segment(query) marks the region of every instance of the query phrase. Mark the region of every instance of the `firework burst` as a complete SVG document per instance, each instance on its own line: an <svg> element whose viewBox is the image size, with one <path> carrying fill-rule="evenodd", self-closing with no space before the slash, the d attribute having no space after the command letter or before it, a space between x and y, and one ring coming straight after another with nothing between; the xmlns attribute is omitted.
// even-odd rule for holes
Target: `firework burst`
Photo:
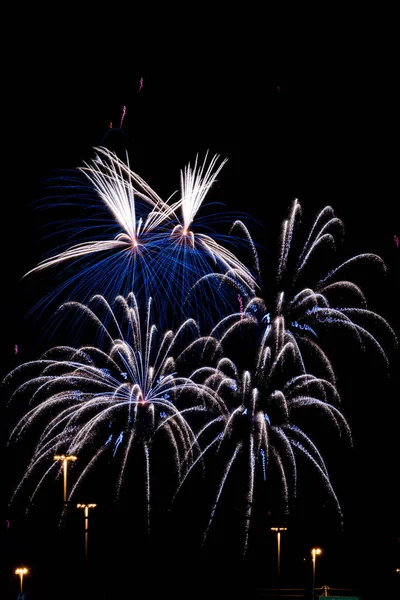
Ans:
<svg viewBox="0 0 400 600"><path fill-rule="evenodd" d="M328 341L330 330L348 332L363 350L373 346L385 364L389 366L389 358L380 336L390 340L391 344L397 345L396 334L388 322L376 312L368 308L366 297L359 285L344 276L349 270L362 264L377 265L384 273L386 269L384 262L378 255L369 253L359 254L345 260L328 271L324 270L313 282L309 281L310 271L315 276L327 260L322 250L336 249L335 233L343 228L343 224L335 215L332 207L326 206L317 214L305 242L297 256L291 254L297 222L301 209L297 200L293 203L289 218L282 223L281 240L276 274L274 278L269 278L265 286L265 297L257 296L249 298L244 308L226 317L216 324L211 333L222 340L239 328L252 327L258 330L260 342L259 356L265 356L265 349L278 355L285 344L291 343L302 360L302 371L307 373L306 360L312 356L317 357L325 377L332 381L336 379L334 366L324 347L324 342Z"/></svg>
<svg viewBox="0 0 400 600"><path fill-rule="evenodd" d="M198 449L193 431L187 419L188 413L206 410L221 410L224 406L216 391L204 384L196 383L193 378L178 375L177 369L182 351L179 339L188 330L192 339L182 353L186 355L202 343L196 323L189 318L175 333L171 330L161 335L152 319L152 302L150 298L142 316L135 296L131 293L127 298L117 297L113 307L101 296L96 295L88 305L72 302L65 303L57 313L65 318L70 311L84 312L89 327L98 332L96 338L100 343L96 345L86 344L78 348L59 346L50 349L39 359L19 366L8 375L4 383L10 384L21 379L10 399L29 396L29 407L12 432L10 440L19 440L32 426L41 427L41 433L24 477L16 492L30 475L48 463L52 456L61 452L88 457L87 463L81 472L71 491L72 496L89 472L106 458L118 464L117 494L121 490L131 453L141 451L144 459L147 514L150 518L151 463L152 448L159 438L163 440L172 453L177 483L181 479ZM44 481L43 476L30 498L35 496ZM45 476L55 471L52 465Z"/></svg>
<svg viewBox="0 0 400 600"><path fill-rule="evenodd" d="M79 169L87 183L72 178L72 196L82 187L87 198L94 194L101 203L96 212L106 209L104 215L93 220L86 215L81 225L68 233L74 238L84 236L85 240L72 245L43 260L24 276L62 267L62 283L39 303L42 308L51 301L67 294L67 298L87 302L96 288L111 301L119 294L126 296L132 291L137 295L153 298L160 318L165 317L165 322L178 324L185 318L191 316L209 323L215 307L222 312L231 312L237 297L229 284L234 280L252 296L257 286L256 277L232 251L227 248L229 244L235 249L248 243L247 230L243 222L236 218L229 233L217 233L211 226L212 222L227 220L227 216L221 214L203 217L198 215L208 193L226 161L219 162L219 156L215 155L208 163L207 154L201 165L197 157L194 166L188 165L181 173L181 194L179 200L164 202L142 178L112 152L104 148L97 148L94 160ZM226 286L220 281L206 276L214 273L225 275ZM64 190L70 204L71 192ZM64 236L69 227L67 223L63 228ZM110 232L104 239L104 231Z"/></svg>
<svg viewBox="0 0 400 600"><path fill-rule="evenodd" d="M207 386L213 388L229 410L209 421L198 431L196 440L203 449L197 460L204 459L205 455L212 454L212 463L220 458L221 475L203 539L205 543L228 478L242 479L245 525L242 551L247 552L249 528L255 496L256 481L260 481L259 490L271 486L271 470L277 478L285 514L289 516L291 507L295 501L299 474L297 465L300 454L314 468L324 489L332 500L340 520L342 516L340 504L332 485L326 463L313 438L319 420L325 418L341 438L351 445L352 439L350 428L340 406L340 398L336 388L330 381L301 372L301 361L294 345L290 341L283 345L276 357L273 349L265 347L258 355L254 371L241 370L225 354L214 368L201 369ZM179 487L197 464L193 461Z"/></svg>

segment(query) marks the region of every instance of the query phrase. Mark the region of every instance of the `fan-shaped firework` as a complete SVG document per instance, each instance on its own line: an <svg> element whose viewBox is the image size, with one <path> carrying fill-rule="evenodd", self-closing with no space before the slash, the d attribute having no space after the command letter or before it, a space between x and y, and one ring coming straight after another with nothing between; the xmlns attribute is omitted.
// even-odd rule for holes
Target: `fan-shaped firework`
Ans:
<svg viewBox="0 0 400 600"><path fill-rule="evenodd" d="M170 330L160 335L152 319L150 298L145 315L141 315L135 296L131 293L127 299L117 297L113 309L102 296L94 296L88 305L71 302L61 306L61 312L82 311L99 334L100 346L86 345L79 348L66 346L54 347L43 355L41 359L21 365L9 374L4 383L25 378L18 385L11 398L28 395L30 407L15 427L10 439L20 438L34 424L41 424L42 431L22 482L56 453L88 455L88 461L73 488L71 494L87 474L103 457L112 455L119 464L117 489L121 487L130 455L138 446L144 453L148 511L150 507L150 462L151 448L158 438L163 438L168 442L174 458L177 481L182 477L196 450L195 436L187 419L188 413L205 409L207 405L219 410L223 406L216 392L188 377L177 375L176 368L181 348L179 337L190 330L192 340L185 349L186 353L201 343L195 322L189 319L174 333ZM34 496L42 483L42 479L31 497ZM178 408L180 398L183 406Z"/></svg>
<svg viewBox="0 0 400 600"><path fill-rule="evenodd" d="M160 320L164 316L169 323L179 324L184 317L204 318L209 323L216 315L232 311L237 299L229 285L223 286L218 279L203 277L201 286L194 286L203 276L214 273L227 275L225 282L236 280L242 288L253 295L256 288L256 278L237 256L226 246L230 244L236 249L249 241L248 231L243 222L237 219L233 224L232 231L238 231L241 235L217 233L210 225L218 220L227 220L227 216L220 213L204 217L198 215L206 196L226 161L218 162L219 156L215 155L207 165L207 154L201 166L196 159L193 169L190 164L181 172L181 198L173 203L164 202L139 175L134 172L112 152L104 148L97 148L94 160L80 168L86 179L85 185L75 177L70 183L72 195L80 193L90 197L90 189L101 201L102 206L97 206L94 223L92 213L86 214L83 221L73 233L73 238L84 236L85 240L71 245L44 260L26 274L36 273L52 267L64 267L63 282L41 302L42 306L54 298L74 293L73 299L86 302L95 289L99 289L103 295L111 301L118 294L126 295L132 291L146 298L153 296ZM99 210L105 208L109 212L100 219ZM71 192L63 190L71 204ZM216 306L221 313L212 314Z"/></svg>

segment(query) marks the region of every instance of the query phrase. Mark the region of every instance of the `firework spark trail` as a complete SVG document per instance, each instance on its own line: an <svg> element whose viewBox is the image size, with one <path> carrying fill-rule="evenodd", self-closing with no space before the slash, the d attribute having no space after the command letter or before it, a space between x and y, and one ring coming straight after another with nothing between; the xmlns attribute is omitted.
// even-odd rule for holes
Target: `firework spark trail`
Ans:
<svg viewBox="0 0 400 600"><path fill-rule="evenodd" d="M85 466L80 472L78 477L74 483L69 493L68 500L70 500L75 494L79 487L82 482L87 476L91 469L93 469L97 463L97 462L106 450L105 446L101 446L93 455Z"/></svg>
<svg viewBox="0 0 400 600"><path fill-rule="evenodd" d="M211 511L211 515L204 533L203 536L203 546L206 542L206 539L213 520L218 503L226 480L233 464L239 451L240 451L241 446L240 444L236 447L232 456L227 465L218 489L216 498Z"/></svg>
<svg viewBox="0 0 400 600"><path fill-rule="evenodd" d="M314 466L319 473L321 477L326 488L335 502L338 514L342 519L343 515L339 501L330 481L328 473L325 465L318 453L318 458L320 458L320 461L315 458L301 443L294 439L291 439L291 444L300 450L303 455L307 457ZM312 449L316 450L315 445ZM293 427L292 430L296 430Z"/></svg>
<svg viewBox="0 0 400 600"><path fill-rule="evenodd" d="M289 494L289 489L287 473L287 468L284 464L281 455L275 451L275 447L271 447L271 454L275 460L275 464L280 473L281 493L284 505L284 511L287 516L289 513L289 509L288 505L290 493ZM290 460L290 465L292 468L291 478L292 482L292 495L294 499L296 496L297 474L296 459L291 445L288 445ZM287 442L286 436L283 436L284 441ZM279 429L275 432L279 434Z"/></svg>
<svg viewBox="0 0 400 600"><path fill-rule="evenodd" d="M192 461L184 476L183 476L176 489L174 497L174 501L180 491L184 483L197 464L201 463L204 471L204 466L202 462L204 458L208 451L216 445L220 438L220 434L218 434L207 446L202 449L200 454ZM207 425L211 425L221 419L219 418L212 421ZM203 432L205 431L205 427L202 431ZM199 434L198 438L201 436ZM195 441L198 442L198 439Z"/></svg>
<svg viewBox="0 0 400 600"><path fill-rule="evenodd" d="M249 458L248 473L248 490L246 499L246 503L244 534L244 538L242 552L244 555L247 551L250 525L250 521L252 516L252 507L254 495L255 467L256 461L254 453L254 439L251 435L249 442Z"/></svg>
<svg viewBox="0 0 400 600"><path fill-rule="evenodd" d="M343 222L335 216L331 206L325 206L318 214L314 221L309 234L298 259L297 271L300 272L313 252L315 251L319 244L324 241L329 241L334 247L334 238L328 229L335 225L339 226L342 231L343 229ZM325 222L323 221L329 219Z"/></svg>
<svg viewBox="0 0 400 600"><path fill-rule="evenodd" d="M243 302L242 298L240 294L238 294L239 307L240 315L241 313L241 318L243 318Z"/></svg>
<svg viewBox="0 0 400 600"><path fill-rule="evenodd" d="M292 239L296 215L301 210L300 205L297 199L296 199L293 205L291 214L289 220L284 221L282 229L282 233L281 252L278 270L278 278L282 273L286 267L289 251Z"/></svg>
<svg viewBox="0 0 400 600"><path fill-rule="evenodd" d="M251 251L252 259L254 266L254 272L259 281L261 278L261 270L259 258L256 245L253 240L249 230L245 224L240 220L236 220L233 224L231 228L230 233L232 235L236 229L239 229L240 234L244 236L246 240Z"/></svg>

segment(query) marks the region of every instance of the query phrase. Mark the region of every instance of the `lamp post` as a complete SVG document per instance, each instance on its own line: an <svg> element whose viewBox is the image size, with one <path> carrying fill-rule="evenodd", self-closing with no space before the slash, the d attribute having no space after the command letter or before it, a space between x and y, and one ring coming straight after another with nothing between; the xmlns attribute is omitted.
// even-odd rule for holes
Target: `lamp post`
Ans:
<svg viewBox="0 0 400 600"><path fill-rule="evenodd" d="M316 561L316 556L321 554L322 550L319 548L312 548L311 552L312 558L312 592L311 599L314 600L315 588L315 581Z"/></svg>
<svg viewBox="0 0 400 600"><path fill-rule="evenodd" d="M80 508L84 510L84 520L85 542L85 562L87 562L88 556L88 525L89 509L96 507L97 505L93 503L87 504L82 504L78 503L76 508Z"/></svg>
<svg viewBox="0 0 400 600"><path fill-rule="evenodd" d="M28 569L25 567L20 567L15 570L15 574L18 575L19 575L20 581L20 593L22 596L23 590L23 577L28 573Z"/></svg>
<svg viewBox="0 0 400 600"><path fill-rule="evenodd" d="M55 455L54 460L58 461L62 461L63 469L63 477L64 481L63 490L63 500L64 506L63 513L65 519L67 510L67 466L69 461L76 461L77 457L73 455L67 455L61 454L63 455Z"/></svg>
<svg viewBox="0 0 400 600"><path fill-rule="evenodd" d="M278 596L280 596L280 546L281 532L283 531L287 531L287 527L271 527L271 531L272 531L276 532L277 536L277 567L278 589Z"/></svg>

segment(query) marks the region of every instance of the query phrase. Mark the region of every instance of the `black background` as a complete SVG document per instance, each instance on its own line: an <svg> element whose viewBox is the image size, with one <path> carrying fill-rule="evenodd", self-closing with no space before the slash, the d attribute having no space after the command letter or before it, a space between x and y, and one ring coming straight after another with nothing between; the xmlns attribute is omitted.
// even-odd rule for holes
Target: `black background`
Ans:
<svg viewBox="0 0 400 600"><path fill-rule="evenodd" d="M207 150L229 159L218 179L218 193L229 209L252 213L263 226L256 232L266 249L274 245L293 198L299 198L305 221L311 222L318 209L330 204L344 223L346 253L371 252L379 254L389 267L387 276L376 273L364 279L369 305L400 331L398 313L400 251L393 238L399 236L397 159L399 91L395 57L398 47L390 15L325 14L265 16L254 14L228 14L220 22L208 15L162 27L135 19L130 28L126 14L113 15L107 27L73 18L67 27L62 19L30 25L27 14L4 60L3 190L2 279L2 376L24 359L35 358L35 337L25 316L29 299L21 291L20 277L41 258L39 224L32 212L32 202L40 195L42 183L58 168L73 168L91 156L94 145L129 149L132 166L164 199L179 187L180 169ZM282 542L282 566L293 560L293 568L281 566L289 586L305 586L310 548L319 543L325 550L318 562L320 584L348 587L371 599L376 590L395 590L394 569L399 567L399 494L398 489L399 355L393 350L391 371L388 375L374 358L353 358L340 375L345 409L354 433L354 453L332 448L332 477L343 503L345 529L340 532L323 512L313 515L313 507L302 506ZM157 548L137 545L134 529L115 545L124 549L127 586L137 591L153 584L161 589L193 595L200 586L218 585L227 598L240 583L247 590L274 585L275 540L268 535L268 517L255 524L254 545L246 559L236 556L224 529L207 557L196 553L196 534L188 535L189 522L197 532L195 503L177 526L176 539L159 538ZM21 561L38 562L36 588L33 574L26 582L29 598L46 598L51 586L64 587L65 558L59 561L60 576L46 578L46 556L54 569L57 543L40 520L45 521L44 508L33 522L25 525L21 514L14 515L7 505L12 482L23 465L23 455L11 458L5 445L10 427L8 412L2 411L3 469L2 521L11 520L2 533L6 555L2 583L11 599L16 595L17 581L11 570ZM99 502L97 526L106 530L109 516ZM126 110L122 131L118 128L124 105Z"/></svg>

